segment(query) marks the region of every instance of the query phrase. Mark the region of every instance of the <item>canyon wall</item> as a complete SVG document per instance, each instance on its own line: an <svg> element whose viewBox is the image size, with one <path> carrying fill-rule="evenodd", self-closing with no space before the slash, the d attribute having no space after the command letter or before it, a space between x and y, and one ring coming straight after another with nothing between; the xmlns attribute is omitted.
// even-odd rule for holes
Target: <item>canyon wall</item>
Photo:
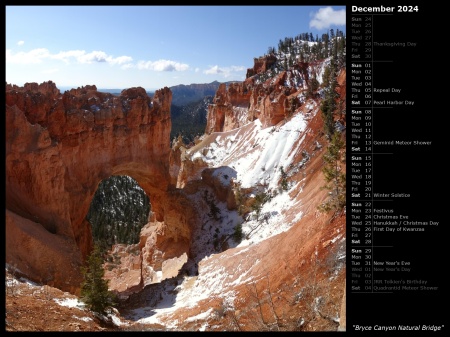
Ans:
<svg viewBox="0 0 450 337"><path fill-rule="evenodd" d="M93 245L90 225L85 219L92 199L99 183L112 175L127 175L135 179L149 196L152 207L150 223L158 223L157 241L166 247L169 243L179 242L173 249L151 248L160 253L158 258L145 258L142 264L159 265L162 260L180 256L188 251L190 231L188 222L195 216L187 204L182 210L178 206L184 198L170 182L169 165L171 120L170 111L172 92L166 87L156 91L152 100L140 86L123 90L119 96L99 92L95 86L86 86L61 93L52 81L40 83L27 83L22 87L6 84L6 262L24 273L32 280L51 284L63 290L75 293L79 291L81 279L80 268Z"/></svg>
<svg viewBox="0 0 450 337"><path fill-rule="evenodd" d="M270 56L254 59L254 67L248 69L246 80L238 83L220 84L212 103L208 108L207 123L205 133L222 132L238 128L256 119L260 120L263 127L267 127L275 125L291 115L300 107L301 103L299 96L307 86L309 80L310 64L303 62L299 62L288 71L282 71L277 75L264 81L258 80L256 75L266 72L276 61Z"/></svg>

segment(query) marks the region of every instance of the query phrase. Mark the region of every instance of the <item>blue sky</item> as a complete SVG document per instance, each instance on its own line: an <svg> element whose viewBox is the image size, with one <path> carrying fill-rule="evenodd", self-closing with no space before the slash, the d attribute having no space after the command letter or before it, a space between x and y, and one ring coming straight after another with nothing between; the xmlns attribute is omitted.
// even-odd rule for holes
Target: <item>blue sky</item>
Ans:
<svg viewBox="0 0 450 337"><path fill-rule="evenodd" d="M140 86L147 90L151 90L183 84L219 82L244 80L247 68L253 67L253 59L267 53L269 47L278 48L279 40L307 32L319 37L331 29L345 31L345 6L115 6L6 6L6 82L22 86L27 82L41 83L51 79L59 87L69 87L74 88L86 85L95 85L99 88L114 88L121 89Z"/></svg>

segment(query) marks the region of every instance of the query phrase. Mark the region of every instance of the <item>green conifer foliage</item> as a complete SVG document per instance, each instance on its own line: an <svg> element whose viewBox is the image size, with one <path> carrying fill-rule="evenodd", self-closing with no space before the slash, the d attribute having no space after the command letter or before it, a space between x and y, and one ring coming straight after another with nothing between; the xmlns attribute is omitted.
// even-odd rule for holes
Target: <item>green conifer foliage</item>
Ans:
<svg viewBox="0 0 450 337"><path fill-rule="evenodd" d="M342 165L345 160L345 143L342 134L335 132L332 137L326 152L323 157L325 164L323 171L326 183L323 187L330 191L328 199L323 204L319 206L319 210L326 212L333 209L337 211L342 209L346 204L346 176Z"/></svg>
<svg viewBox="0 0 450 337"><path fill-rule="evenodd" d="M81 285L81 299L91 311L101 314L105 314L108 308L113 307L115 304L116 299L114 294L108 290L108 280L104 279L103 258L100 248L96 245L87 260L87 266L82 267L81 271L84 279Z"/></svg>

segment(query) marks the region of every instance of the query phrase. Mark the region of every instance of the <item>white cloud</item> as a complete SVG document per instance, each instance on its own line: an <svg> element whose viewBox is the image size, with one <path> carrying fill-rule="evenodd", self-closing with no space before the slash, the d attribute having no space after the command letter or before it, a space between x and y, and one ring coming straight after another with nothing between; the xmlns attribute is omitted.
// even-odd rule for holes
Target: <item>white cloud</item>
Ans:
<svg viewBox="0 0 450 337"><path fill-rule="evenodd" d="M126 69L134 68L135 66L135 65L131 63L127 63L123 65L122 64L121 69L127 70Z"/></svg>
<svg viewBox="0 0 450 337"><path fill-rule="evenodd" d="M175 61L160 59L162 60L154 61L139 61L137 65L138 70L139 69L143 69L157 71L161 72L164 71L184 71L188 69L189 69L189 65L187 64L176 62Z"/></svg>
<svg viewBox="0 0 450 337"><path fill-rule="evenodd" d="M72 50L70 51L62 51L58 53L51 56L52 59L55 59L63 61L66 63L70 63L70 59L73 58L77 59L82 56L86 53L84 50Z"/></svg>
<svg viewBox="0 0 450 337"><path fill-rule="evenodd" d="M223 70L221 69L216 65L214 66L209 69L204 71L205 74L218 74L223 73Z"/></svg>
<svg viewBox="0 0 450 337"><path fill-rule="evenodd" d="M17 44L18 45L20 46L24 44L25 43L22 39L21 41L18 41Z"/></svg>
<svg viewBox="0 0 450 337"><path fill-rule="evenodd" d="M119 65L129 63L133 58L126 56L113 57L102 51L94 51L87 53L83 50L77 50L61 51L56 54L51 54L47 48L39 48L26 52L21 52L13 53L12 50L6 50L6 63L27 64L31 64L42 63L44 59L51 59L63 61L68 64L73 59L82 64L89 64L95 62L106 62L111 65Z"/></svg>
<svg viewBox="0 0 450 337"><path fill-rule="evenodd" d="M109 55L102 51L93 51L93 52L86 54L79 55L76 60L80 63L87 63L89 64L95 62L105 62L111 65L122 64L132 61L132 58L128 56L123 56L117 57L115 58Z"/></svg>
<svg viewBox="0 0 450 337"><path fill-rule="evenodd" d="M321 29L330 27L332 25L346 25L346 13L344 9L337 11L330 7L326 7L324 8L320 8L317 12L312 14L312 18L309 24L310 28L314 28Z"/></svg>
<svg viewBox="0 0 450 337"><path fill-rule="evenodd" d="M35 49L28 52L18 52L14 54L10 49L6 49L6 63L25 64L33 64L42 63L43 59L51 57L50 52L45 48L38 48L40 49Z"/></svg>
<svg viewBox="0 0 450 337"><path fill-rule="evenodd" d="M215 65L204 71L205 74L210 75L215 75L219 74L226 78L227 77L231 77L232 73L244 71L246 70L246 68L242 66L218 67L220 66L216 65Z"/></svg>
<svg viewBox="0 0 450 337"><path fill-rule="evenodd" d="M133 60L132 57L126 56L121 56L114 58L110 57L107 59L108 63L113 64L119 64L117 65L127 64L127 63L132 61Z"/></svg>
<svg viewBox="0 0 450 337"><path fill-rule="evenodd" d="M111 65L122 64L129 62L133 60L134 59L129 56L125 56L113 57L109 55L102 51L94 50L94 51L87 54L83 52L82 54L76 57L78 62L81 63L105 62Z"/></svg>

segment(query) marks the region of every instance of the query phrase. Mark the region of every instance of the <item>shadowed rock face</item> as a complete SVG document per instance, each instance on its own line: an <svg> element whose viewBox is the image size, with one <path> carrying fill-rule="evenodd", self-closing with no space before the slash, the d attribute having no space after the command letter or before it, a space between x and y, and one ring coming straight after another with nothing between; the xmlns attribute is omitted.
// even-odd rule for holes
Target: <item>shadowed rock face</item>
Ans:
<svg viewBox="0 0 450 337"><path fill-rule="evenodd" d="M297 96L304 90L302 86L297 89L291 86L286 86L285 83L291 78L296 77L299 82L306 83L308 78L307 74L308 64L302 64L297 66L294 70L284 71L272 78L267 79L264 83L255 84L255 77L248 77L245 81L238 83L232 83L227 85L224 83L220 85L214 97L213 103L208 106L207 122L205 133L210 134L214 132L223 132L232 130L241 127L255 119L259 119L263 128L275 125L293 113L300 104Z"/></svg>
<svg viewBox="0 0 450 337"><path fill-rule="evenodd" d="M120 96L98 92L95 86L86 86L61 93L52 81L40 84L28 83L23 87L6 84L6 262L15 265L33 280L47 282L65 291L77 292L81 281L79 269L92 247L91 225L85 220L92 199L99 183L112 175L127 175L135 179L151 199L152 213L149 220L158 224L159 232L156 236L165 237L154 242L181 242L179 251L173 248L163 259L180 256L189 244L189 234L188 221L192 215L188 209L177 209L175 200L182 198L179 193L169 192L174 187L170 184L169 165L171 120L170 111L172 93L168 87L156 91L152 100L141 87L123 90ZM170 230L164 230L170 223L174 223Z"/></svg>

